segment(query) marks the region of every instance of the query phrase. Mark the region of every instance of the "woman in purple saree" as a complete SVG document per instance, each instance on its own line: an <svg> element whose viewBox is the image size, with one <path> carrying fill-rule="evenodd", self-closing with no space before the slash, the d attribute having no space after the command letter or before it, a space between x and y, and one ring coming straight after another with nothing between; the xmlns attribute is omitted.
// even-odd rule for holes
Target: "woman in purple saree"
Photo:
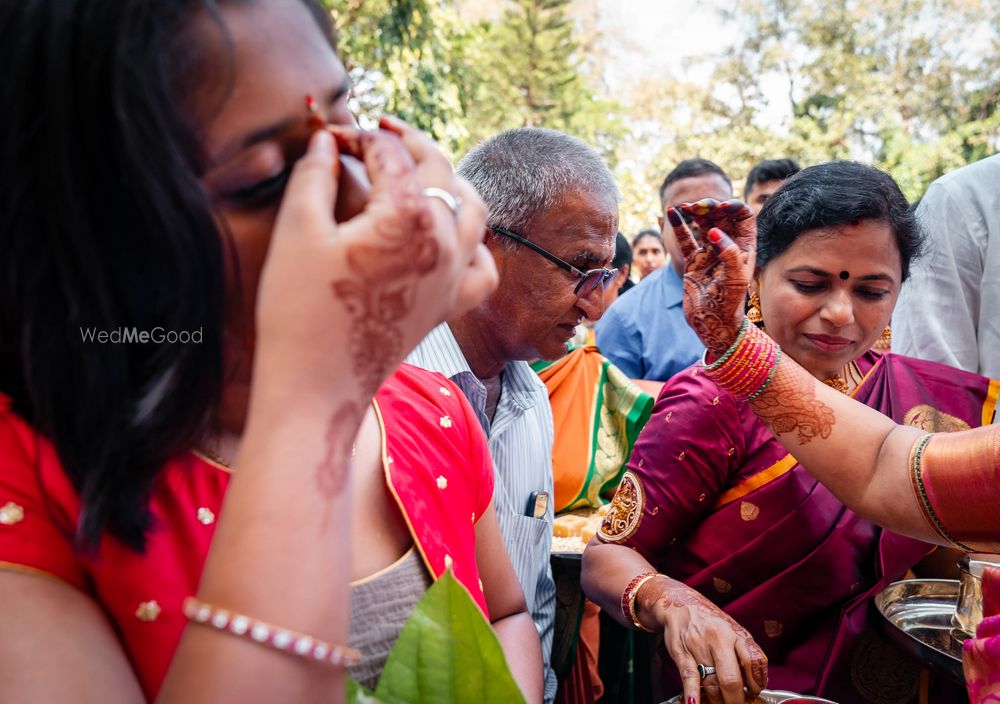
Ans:
<svg viewBox="0 0 1000 704"><path fill-rule="evenodd" d="M589 596L627 625L664 632L666 648L681 672L687 702L704 685L710 701L742 701L744 681L751 690L763 686L761 661L751 646L763 648L771 687L827 696L841 703L914 701L920 680L917 667L882 643L870 627L870 598L931 550L929 545L882 530L846 507L786 451L748 406L704 374L698 364L668 381L633 451L627 473L598 539L584 554L584 587ZM760 216L761 243L751 305L761 311L767 332L815 377L899 422L931 431L961 430L991 421L998 386L984 378L928 362L867 351L884 330L920 238L903 196L889 176L859 164L834 163L808 169L787 184ZM699 674L697 665L737 660L745 676L737 683ZM667 691L678 688L677 673L666 667ZM679 580L723 611L718 610L673 580Z"/></svg>

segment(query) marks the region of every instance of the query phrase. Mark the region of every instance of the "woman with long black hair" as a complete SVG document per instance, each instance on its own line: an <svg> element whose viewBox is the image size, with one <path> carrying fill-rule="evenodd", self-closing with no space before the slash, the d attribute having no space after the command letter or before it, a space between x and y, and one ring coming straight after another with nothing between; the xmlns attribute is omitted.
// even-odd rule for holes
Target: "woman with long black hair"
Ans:
<svg viewBox="0 0 1000 704"><path fill-rule="evenodd" d="M0 621L0 676L6 696L28 701L337 701L343 697L344 666L370 686L407 616L430 582L450 570L491 620L515 678L530 701L542 696L539 642L503 548L492 506L492 469L479 425L456 386L399 362L430 328L479 301L496 285L496 271L481 241L486 217L482 204L426 136L388 117L377 132L357 131L347 105L350 82L330 43L329 15L312 0L35 0L0 7L0 185Z"/></svg>

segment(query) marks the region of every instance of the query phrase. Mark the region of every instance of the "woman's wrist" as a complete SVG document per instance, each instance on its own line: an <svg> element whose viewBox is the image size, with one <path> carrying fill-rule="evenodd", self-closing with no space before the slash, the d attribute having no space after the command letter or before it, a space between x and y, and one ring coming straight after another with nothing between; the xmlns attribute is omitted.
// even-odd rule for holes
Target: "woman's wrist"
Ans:
<svg viewBox="0 0 1000 704"><path fill-rule="evenodd" d="M744 317L744 321L734 342L717 361L710 363L705 358L704 369L705 374L719 385L741 400L752 401L765 390L773 377L781 358L781 350L777 344Z"/></svg>
<svg viewBox="0 0 1000 704"><path fill-rule="evenodd" d="M633 611L635 616L636 624L643 630L650 632L660 632L666 624L664 606L668 603L665 597L669 585L675 581L662 573L654 573L652 577L635 590Z"/></svg>
<svg viewBox="0 0 1000 704"><path fill-rule="evenodd" d="M287 345L270 345L260 339L254 354L251 393L252 406L275 407L279 409L316 407L321 413L348 403L367 405L379 387L365 389L353 371L353 361L347 351L346 342L335 351L319 344L308 350L292 349Z"/></svg>
<svg viewBox="0 0 1000 704"><path fill-rule="evenodd" d="M366 411L373 395L362 393L357 384L345 379L343 384L331 387L320 383L310 388L299 379L275 375L264 378L256 375L252 385L238 463L242 467L246 457L296 457L311 465L336 463L345 464L350 460L350 448L361 426Z"/></svg>
<svg viewBox="0 0 1000 704"><path fill-rule="evenodd" d="M727 349L723 350L714 350L706 349L702 359L702 364L710 371L722 366L733 354L737 349L746 335L748 327L751 323L745 315L742 321L737 328L738 332L735 338Z"/></svg>
<svg viewBox="0 0 1000 704"><path fill-rule="evenodd" d="M636 575L627 585L623 591L620 602L623 616L627 625L631 625L638 630L642 630L651 631L639 619L636 611L637 607L636 600L638 593L643 587L648 582L656 577L657 573L653 571L648 571Z"/></svg>

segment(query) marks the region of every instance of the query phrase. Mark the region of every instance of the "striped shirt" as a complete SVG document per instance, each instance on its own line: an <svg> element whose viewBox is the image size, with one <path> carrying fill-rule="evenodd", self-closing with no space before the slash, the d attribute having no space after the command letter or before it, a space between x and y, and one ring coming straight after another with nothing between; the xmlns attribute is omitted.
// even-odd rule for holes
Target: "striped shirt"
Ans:
<svg viewBox="0 0 1000 704"><path fill-rule="evenodd" d="M486 388L472 371L449 326L445 323L432 330L407 358L408 363L444 374L460 387L470 402L488 437L488 445L495 467L494 504L505 544L541 640L545 671L545 700L548 704L554 700L557 682L550 663L555 613L555 589L550 563L553 516L553 493L552 454L554 427L546 388L526 362L516 361L506 364L501 376L501 393L492 424L486 414ZM549 498L544 518L534 518L529 503L534 495L545 491Z"/></svg>

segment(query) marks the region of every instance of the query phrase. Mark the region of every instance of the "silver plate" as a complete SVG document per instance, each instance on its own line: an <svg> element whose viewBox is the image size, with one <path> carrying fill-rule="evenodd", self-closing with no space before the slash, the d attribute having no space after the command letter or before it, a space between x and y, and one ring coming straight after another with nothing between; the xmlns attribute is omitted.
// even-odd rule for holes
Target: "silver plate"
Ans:
<svg viewBox="0 0 1000 704"><path fill-rule="evenodd" d="M927 580L918 579L895 582L875 597L875 605L885 618L885 631L892 640L920 661L960 684L964 682L961 658L962 640L966 635L954 628L953 623L959 590L959 582L955 580Z"/></svg>
<svg viewBox="0 0 1000 704"><path fill-rule="evenodd" d="M787 691L777 690L763 690L759 695L761 700L767 704L780 704L789 700L796 700L826 704L837 704L830 700L809 695L802 695ZM682 695L678 695L662 704L681 704L681 699Z"/></svg>

